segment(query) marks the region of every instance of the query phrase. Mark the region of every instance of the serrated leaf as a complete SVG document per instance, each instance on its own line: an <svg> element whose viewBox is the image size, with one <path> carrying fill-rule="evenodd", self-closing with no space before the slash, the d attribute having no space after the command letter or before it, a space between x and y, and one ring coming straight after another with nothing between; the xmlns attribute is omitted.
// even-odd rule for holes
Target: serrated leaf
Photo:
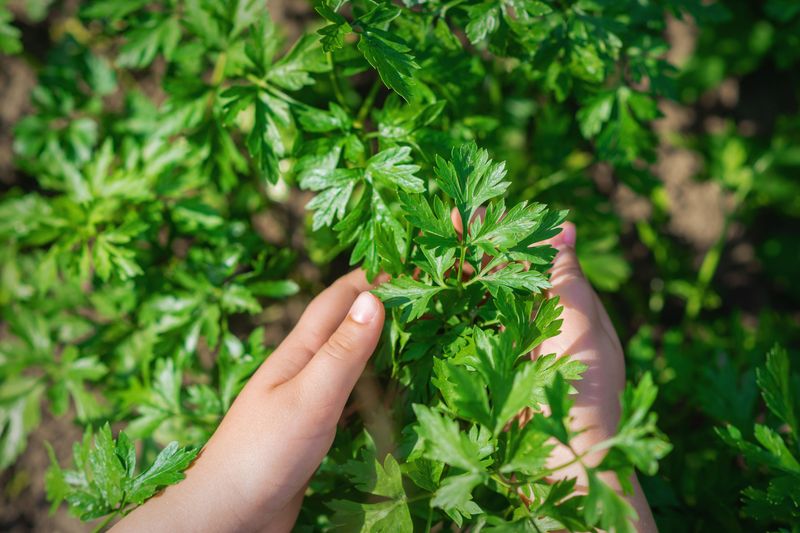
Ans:
<svg viewBox="0 0 800 533"><path fill-rule="evenodd" d="M498 3L493 1L487 1L467 8L469 22L465 28L467 37L471 43L476 44L486 39L497 30L499 25L500 9Z"/></svg>
<svg viewBox="0 0 800 533"><path fill-rule="evenodd" d="M460 431L458 425L455 421L443 416L427 406L414 403L413 408L417 418L417 433L424 444L424 456L430 459L446 463L472 473L483 475L484 469L480 461L483 454L477 444L464 433Z"/></svg>
<svg viewBox="0 0 800 533"><path fill-rule="evenodd" d="M141 503L152 496L160 488L177 483L185 478L183 471L188 467L197 455L197 450L180 447L177 442L172 442L159 452L153 463L145 470L133 479L127 498L128 502Z"/></svg>
<svg viewBox="0 0 800 533"><path fill-rule="evenodd" d="M288 90L298 90L307 85L314 84L311 74L325 72L331 69L321 49L317 47L318 41L311 35L306 34L299 39L288 53L273 65L269 71L268 78L271 83Z"/></svg>
<svg viewBox="0 0 800 533"><path fill-rule="evenodd" d="M145 24L132 30L127 33L127 41L123 46L116 62L122 67L143 68L149 65L155 58L157 54L161 53L167 61L171 60L181 37L181 29L179 20L174 17L167 17L161 18L153 17Z"/></svg>
<svg viewBox="0 0 800 533"><path fill-rule="evenodd" d="M452 150L450 161L445 160L437 155L435 169L438 184L447 195L454 200L463 221L470 221L476 208L491 199L503 194L509 185L509 181L503 181L506 173L504 163L496 163L492 162L486 150L479 149L473 141Z"/></svg>
<svg viewBox="0 0 800 533"><path fill-rule="evenodd" d="M636 530L631 521L638 521L638 515L629 502L622 496L602 481L594 470L588 470L589 491L585 501L585 515L587 523L591 525L596 525L605 530L623 533L635 533Z"/></svg>
<svg viewBox="0 0 800 533"><path fill-rule="evenodd" d="M358 531L363 533L372 532L391 532L395 531L409 533L413 531L413 526L402 483L402 478L400 468L396 460L391 455L387 455L383 465L374 460L375 475L370 486L361 487L375 495L387 498L386 500L376 503L360 503L351 501L335 500L327 505L336 512L332 518L334 530Z"/></svg>
<svg viewBox="0 0 800 533"><path fill-rule="evenodd" d="M484 476L479 473L468 472L463 474L448 477L443 480L440 485L431 501L431 505L447 510L462 508L472 501L472 492L475 487L484 481Z"/></svg>
<svg viewBox="0 0 800 533"><path fill-rule="evenodd" d="M765 366L756 370L757 383L767 406L779 419L787 424L793 433L797 434L798 430L796 411L796 391L792 389L788 353L781 347L776 346L767 354Z"/></svg>
<svg viewBox="0 0 800 533"><path fill-rule="evenodd" d="M408 163L411 159L411 149L407 147L395 147L381 151L370 158L367 162L365 173L366 179L377 179L387 184L396 186L405 191L415 193L423 192L425 188L423 180L414 175L421 169L418 165Z"/></svg>
<svg viewBox="0 0 800 533"><path fill-rule="evenodd" d="M363 32L358 43L358 48L363 54L365 58L377 71L385 85L394 90L407 101L413 101L416 97L416 82L414 78L414 72L420 68L415 61L410 49L407 45L397 40L389 34L375 29Z"/></svg>
<svg viewBox="0 0 800 533"><path fill-rule="evenodd" d="M399 307L403 310L407 320L413 320L423 315L428 309L428 304L431 298L446 288L439 286L431 286L406 276L391 280L374 289L373 293L381 299L387 308Z"/></svg>

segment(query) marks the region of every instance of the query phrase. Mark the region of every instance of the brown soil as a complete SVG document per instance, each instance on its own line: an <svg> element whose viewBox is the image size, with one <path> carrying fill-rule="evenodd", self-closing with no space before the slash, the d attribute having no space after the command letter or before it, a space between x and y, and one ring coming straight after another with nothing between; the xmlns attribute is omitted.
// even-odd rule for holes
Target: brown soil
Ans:
<svg viewBox="0 0 800 533"><path fill-rule="evenodd" d="M3 488L0 494L0 531L11 533L34 532L49 532L75 533L91 531L91 526L78 520L67 513L64 505L53 514L49 513L49 505L45 498L44 481L45 473L49 465L49 460L44 444L49 441L60 460L65 460L71 456L71 445L82 437L82 431L70 422L70 417L54 418L45 414L42 424L31 434L26 451L21 455L15 464L0 475L0 484Z"/></svg>

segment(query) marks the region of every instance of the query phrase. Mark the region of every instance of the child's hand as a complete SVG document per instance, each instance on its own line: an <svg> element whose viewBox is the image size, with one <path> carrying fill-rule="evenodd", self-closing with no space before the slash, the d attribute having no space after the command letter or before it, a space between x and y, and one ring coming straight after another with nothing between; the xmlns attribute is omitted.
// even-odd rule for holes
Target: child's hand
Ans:
<svg viewBox="0 0 800 533"><path fill-rule="evenodd" d="M573 383L578 392L571 414L573 430L585 430L571 441L572 449L579 454L586 453L592 446L615 435L620 415L620 396L625 384L625 364L622 346L606 311L599 298L582 272L575 252L576 228L572 223L566 222L561 233L548 242L558 250L551 273L552 288L548 291L551 296L558 296L563 309L561 316L563 322L560 334L544 342L536 351L535 355L555 353L569 356L588 365L581 380ZM657 532L650 509L635 477L632 481L636 492L630 499L639 516L637 530L641 532ZM586 487L587 482L583 466L576 464L558 471L554 478L577 478L578 486ZM550 467L565 464L574 457L573 452L563 446L558 446L550 457ZM602 460L605 452L601 451L586 456L583 462L593 467ZM615 476L608 476L603 479L612 486L619 488Z"/></svg>
<svg viewBox="0 0 800 533"><path fill-rule="evenodd" d="M147 502L117 525L118 530L209 531L290 531L297 516L307 483L332 444L337 422L349 395L379 339L384 319L383 304L367 292L371 287L359 269L338 280L311 303L292 332L249 381L183 481ZM602 304L581 271L574 250L576 236L574 224L566 223L563 232L550 241L559 251L553 267L551 295L560 297L564 322L561 333L540 346L536 354L568 354L588 365L582 381L575 383L579 393L572 411L573 429L588 429L571 442L576 453L582 453L615 433L619 415L619 395L624 385L624 359L621 345ZM639 514L638 531L657 531L648 506L635 479L636 494L630 499ZM587 483L581 464L559 470L557 477L577 477L579 486ZM572 460L572 451L557 447L551 458L552 467ZM594 465L602 459L602 452L584 458L587 464Z"/></svg>
<svg viewBox="0 0 800 533"><path fill-rule="evenodd" d="M136 510L118 524L115 530L124 531L290 531L296 519L307 484L332 444L337 423L350 393L378 342L384 320L384 310L380 301L368 292L372 287L360 269L341 278L312 301L295 328L248 382L182 482L171 487Z"/></svg>

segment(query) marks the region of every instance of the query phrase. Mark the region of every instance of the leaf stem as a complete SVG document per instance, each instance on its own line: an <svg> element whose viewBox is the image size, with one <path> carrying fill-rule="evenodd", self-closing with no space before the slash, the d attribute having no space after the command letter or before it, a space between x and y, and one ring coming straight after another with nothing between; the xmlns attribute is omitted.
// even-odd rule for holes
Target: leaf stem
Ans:
<svg viewBox="0 0 800 533"><path fill-rule="evenodd" d="M462 242L460 248L459 263L457 275L457 281L461 289L467 287L472 281L472 280L464 285L462 282L463 267L465 262L466 256L466 246L462 238Z"/></svg>
<svg viewBox="0 0 800 533"><path fill-rule="evenodd" d="M433 514L433 507L429 506L427 520L426 522L425 533L430 533L431 529Z"/></svg>
<svg viewBox="0 0 800 533"><path fill-rule="evenodd" d="M331 52L327 52L327 60L330 67L330 79L334 92L335 97L342 107L349 111L349 106L347 104L339 83L339 78L336 71L336 65Z"/></svg>
<svg viewBox="0 0 800 533"><path fill-rule="evenodd" d="M739 209L751 190L752 178L737 188L733 206L725 218L723 227L718 238L711 248L707 251L699 268L695 284L695 289L687 300L685 315L686 321L695 319L703 308L703 300L719 265L727 239L728 231L737 214Z"/></svg>
<svg viewBox="0 0 800 533"><path fill-rule="evenodd" d="M224 81L225 77L225 70L227 62L228 56L227 52L221 52L217 58L215 62L212 74L211 81L212 86L218 86Z"/></svg>
<svg viewBox="0 0 800 533"><path fill-rule="evenodd" d="M93 529L93 533L98 533L104 530L115 517L119 514L120 510L116 509L113 513L109 514L100 524Z"/></svg>
<svg viewBox="0 0 800 533"><path fill-rule="evenodd" d="M462 3L466 0L452 0L448 2L441 6L439 15L443 17L445 16L447 11L452 8L457 6Z"/></svg>
<svg viewBox="0 0 800 533"><path fill-rule="evenodd" d="M359 110L355 121L356 125L363 126L364 121L368 115L373 105L378 92L383 83L378 76L373 84L363 102Z"/></svg>

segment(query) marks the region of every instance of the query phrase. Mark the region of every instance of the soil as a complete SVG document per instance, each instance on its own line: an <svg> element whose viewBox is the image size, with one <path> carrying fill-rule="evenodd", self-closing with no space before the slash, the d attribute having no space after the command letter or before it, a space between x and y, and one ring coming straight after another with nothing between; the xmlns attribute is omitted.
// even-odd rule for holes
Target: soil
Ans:
<svg viewBox="0 0 800 533"><path fill-rule="evenodd" d="M45 409L42 424L30 435L28 447L15 464L0 475L0 486L3 487L0 496L0 530L8 533L43 532L77 533L91 531L91 526L78 520L67 513L66 507L62 506L52 514L45 496L44 477L50 462L44 444L49 441L60 460L71 456L71 445L82 437L82 430L70 422L69 414L59 418L50 417Z"/></svg>

